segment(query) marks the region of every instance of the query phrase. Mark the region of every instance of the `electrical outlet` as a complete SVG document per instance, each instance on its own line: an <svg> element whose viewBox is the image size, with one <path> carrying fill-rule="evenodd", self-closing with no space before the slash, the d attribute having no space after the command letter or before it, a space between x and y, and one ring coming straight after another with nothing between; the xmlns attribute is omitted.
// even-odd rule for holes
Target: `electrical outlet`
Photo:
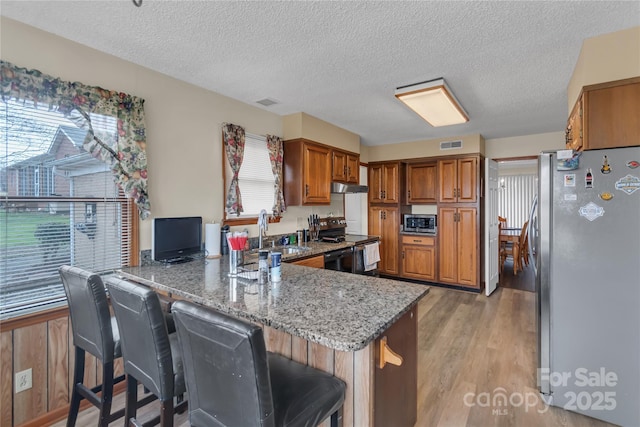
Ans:
<svg viewBox="0 0 640 427"><path fill-rule="evenodd" d="M15 374L15 394L32 388L32 369L30 368L19 372Z"/></svg>

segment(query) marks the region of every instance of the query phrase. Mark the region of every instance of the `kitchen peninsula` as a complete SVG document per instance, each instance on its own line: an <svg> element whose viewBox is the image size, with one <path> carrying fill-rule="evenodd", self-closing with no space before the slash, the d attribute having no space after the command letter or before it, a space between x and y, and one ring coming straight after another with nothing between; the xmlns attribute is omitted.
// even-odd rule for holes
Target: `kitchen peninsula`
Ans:
<svg viewBox="0 0 640 427"><path fill-rule="evenodd" d="M125 268L119 271L123 277L149 286L169 298L190 300L250 321L262 325L268 350L278 353L304 364L332 373L347 382L347 392L343 412L343 426L414 425L416 418L417 368L417 302L428 293L428 286L282 263L282 281L259 286L256 281L228 277L228 257L219 259L197 260L187 263L169 266L157 265Z"/></svg>

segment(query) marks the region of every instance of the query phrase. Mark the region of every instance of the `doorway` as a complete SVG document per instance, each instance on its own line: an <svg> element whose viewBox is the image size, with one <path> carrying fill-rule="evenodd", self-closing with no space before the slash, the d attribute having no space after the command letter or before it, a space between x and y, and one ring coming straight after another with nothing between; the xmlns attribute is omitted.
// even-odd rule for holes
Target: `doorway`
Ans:
<svg viewBox="0 0 640 427"><path fill-rule="evenodd" d="M532 203L537 193L538 185L538 160L537 156L495 159L498 163L498 215L507 219L506 228L520 229L528 221ZM514 275L514 262L513 258L507 258L500 274L499 286L509 288L535 292L535 274L531 263L521 262L522 268Z"/></svg>

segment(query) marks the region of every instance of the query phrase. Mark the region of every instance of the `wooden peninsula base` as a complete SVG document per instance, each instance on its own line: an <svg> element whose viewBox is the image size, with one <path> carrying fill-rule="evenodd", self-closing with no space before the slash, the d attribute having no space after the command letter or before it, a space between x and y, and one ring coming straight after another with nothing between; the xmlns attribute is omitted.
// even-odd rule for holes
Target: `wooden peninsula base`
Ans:
<svg viewBox="0 0 640 427"><path fill-rule="evenodd" d="M428 292L428 287L415 284L283 263L281 280L277 282L260 283L229 274L227 257L218 260L202 260L176 265L153 265L124 268L116 273L123 277L151 287L169 300L186 299L260 325L263 329L267 349L296 361L330 373L344 380L347 385L346 396L342 411L342 424L346 427L413 427L417 417L417 304Z"/></svg>
<svg viewBox="0 0 640 427"><path fill-rule="evenodd" d="M346 395L343 410L343 427L377 426L412 427L416 423L417 411L417 308L416 305L374 341L370 343L363 349L353 352L338 351L287 333L262 325L268 350L282 355L296 361L330 373L343 380L347 384ZM388 363L381 370L380 365L380 345L386 336L386 345L402 358L402 364L398 366ZM322 427L329 427L329 420L323 422Z"/></svg>

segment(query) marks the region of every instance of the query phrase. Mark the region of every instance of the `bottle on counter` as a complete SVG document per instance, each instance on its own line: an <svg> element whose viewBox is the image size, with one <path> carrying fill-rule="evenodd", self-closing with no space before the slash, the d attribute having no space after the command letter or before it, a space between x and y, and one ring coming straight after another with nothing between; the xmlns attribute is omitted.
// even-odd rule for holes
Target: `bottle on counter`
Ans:
<svg viewBox="0 0 640 427"><path fill-rule="evenodd" d="M281 279L281 252L271 252L271 282L279 282Z"/></svg>
<svg viewBox="0 0 640 427"><path fill-rule="evenodd" d="M259 250L258 273L258 279L260 284L267 284L269 276L268 257L268 253L269 254L268 250Z"/></svg>

